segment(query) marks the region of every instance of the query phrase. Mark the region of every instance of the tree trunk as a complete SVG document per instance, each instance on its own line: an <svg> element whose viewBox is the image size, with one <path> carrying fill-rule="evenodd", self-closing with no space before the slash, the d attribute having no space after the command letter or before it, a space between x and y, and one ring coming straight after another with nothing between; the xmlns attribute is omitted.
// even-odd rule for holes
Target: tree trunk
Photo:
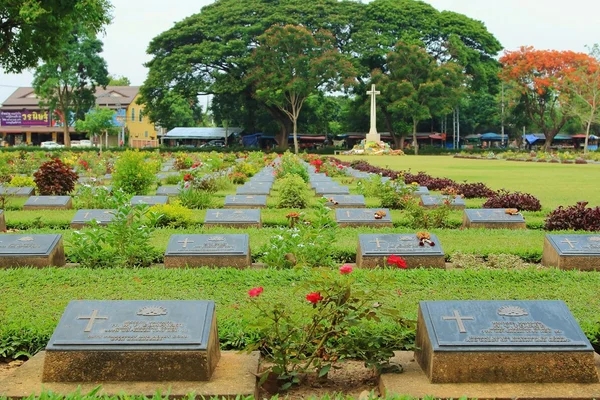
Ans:
<svg viewBox="0 0 600 400"><path fill-rule="evenodd" d="M69 148L71 147L71 143L70 136L69 127L65 116L63 123L63 127L64 145L65 147Z"/></svg>
<svg viewBox="0 0 600 400"><path fill-rule="evenodd" d="M298 140L297 135L297 118L294 118L293 121L293 134L294 146L295 154L298 154L299 152Z"/></svg>
<svg viewBox="0 0 600 400"><path fill-rule="evenodd" d="M417 129L418 121L415 119L413 119L413 140L414 154L417 155L418 155L418 150L417 133Z"/></svg>
<svg viewBox="0 0 600 400"><path fill-rule="evenodd" d="M590 132L591 125L593 118L593 113L590 119L587 124L586 130L586 134L584 142L584 157L587 153L588 149L588 144Z"/></svg>
<svg viewBox="0 0 600 400"><path fill-rule="evenodd" d="M560 128L558 129L552 130L549 132L544 132L545 140L545 142L543 148L544 152L549 152L553 140L558 133L558 132Z"/></svg>
<svg viewBox="0 0 600 400"><path fill-rule="evenodd" d="M286 115L277 108L267 107L268 111L276 121L280 127L280 132L275 135L276 140L278 143L278 149L285 151L288 147L288 141L290 132L292 129L291 122L288 116Z"/></svg>

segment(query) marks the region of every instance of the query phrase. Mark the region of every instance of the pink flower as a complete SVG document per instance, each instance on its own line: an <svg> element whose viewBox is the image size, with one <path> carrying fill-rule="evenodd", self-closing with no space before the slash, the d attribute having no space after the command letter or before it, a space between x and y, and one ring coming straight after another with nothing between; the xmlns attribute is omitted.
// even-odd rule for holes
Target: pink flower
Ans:
<svg viewBox="0 0 600 400"><path fill-rule="evenodd" d="M343 264L339 269L339 270L342 275L349 274L354 270L350 264Z"/></svg>
<svg viewBox="0 0 600 400"><path fill-rule="evenodd" d="M263 287L256 287L258 288L254 288L248 291L249 296L252 297L258 297L263 291L264 290Z"/></svg>
<svg viewBox="0 0 600 400"><path fill-rule="evenodd" d="M323 299L319 292L313 292L306 295L306 300L314 304L316 304Z"/></svg>
<svg viewBox="0 0 600 400"><path fill-rule="evenodd" d="M387 264L391 265L395 265L399 268L404 269L408 268L406 262L402 257L394 255L390 255L387 259Z"/></svg>

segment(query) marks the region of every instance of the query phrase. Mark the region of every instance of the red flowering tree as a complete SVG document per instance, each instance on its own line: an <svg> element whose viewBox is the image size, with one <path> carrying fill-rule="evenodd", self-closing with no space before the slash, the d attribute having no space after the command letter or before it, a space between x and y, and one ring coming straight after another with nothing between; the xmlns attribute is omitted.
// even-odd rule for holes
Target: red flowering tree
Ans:
<svg viewBox="0 0 600 400"><path fill-rule="evenodd" d="M519 105L527 117L539 127L545 136L544 150L548 150L554 137L558 134L567 121L569 117L564 108L568 102L568 96L566 96L566 85L573 73L594 60L588 54L569 51L545 50L536 50L532 47L522 47L517 51L508 51L500 58L503 68L500 74L501 79L515 89L519 97Z"/></svg>

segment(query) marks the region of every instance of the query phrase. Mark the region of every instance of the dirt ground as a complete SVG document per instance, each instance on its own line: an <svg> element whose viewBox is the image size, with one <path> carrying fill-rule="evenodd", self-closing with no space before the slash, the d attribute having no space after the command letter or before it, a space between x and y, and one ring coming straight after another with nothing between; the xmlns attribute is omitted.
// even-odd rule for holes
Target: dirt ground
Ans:
<svg viewBox="0 0 600 400"><path fill-rule="evenodd" d="M363 362L353 361L347 361L339 365L342 368L330 370L326 381L318 381L315 376L310 376L303 380L300 385L280 394L287 397L292 400L306 399L313 396L318 398L328 394L343 393L354 398L366 398L369 392L374 391L377 395L377 379L375 375L372 371L365 368ZM16 360L0 359L0 381L7 376L24 363L24 361ZM269 398L273 395L261 389L260 398Z"/></svg>

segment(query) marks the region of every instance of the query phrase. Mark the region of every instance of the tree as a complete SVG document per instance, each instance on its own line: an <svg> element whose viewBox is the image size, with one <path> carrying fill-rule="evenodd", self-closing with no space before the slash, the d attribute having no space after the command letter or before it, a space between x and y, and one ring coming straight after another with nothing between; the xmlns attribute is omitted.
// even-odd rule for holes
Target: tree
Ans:
<svg viewBox="0 0 600 400"><path fill-rule="evenodd" d="M104 25L109 23L111 19L110 12L112 8L110 0L13 0L0 2L0 66L8 72L18 73L27 68L35 68L40 59L45 61L54 56L63 43L70 39L74 25L78 24L80 29L92 35L101 31Z"/></svg>
<svg viewBox="0 0 600 400"><path fill-rule="evenodd" d="M588 55L571 51L541 50L536 50L532 47L522 47L517 51L508 51L501 57L500 61L503 65L500 77L518 91L520 106L529 119L541 129L545 137L544 149L548 151L554 138L565 124L569 116L565 111L565 107L568 98L565 94L566 86L570 75L580 68L589 64L593 59Z"/></svg>
<svg viewBox="0 0 600 400"><path fill-rule="evenodd" d="M596 44L590 49L590 55L592 58L589 63L580 67L574 71L567 77L565 90L568 98L566 106L567 113L580 119L585 125L586 129L584 147L584 154L587 154L590 132L592 124L596 123L600 123L600 46Z"/></svg>
<svg viewBox="0 0 600 400"><path fill-rule="evenodd" d="M108 85L111 86L130 86L131 84L130 79L124 76L113 75L109 75L109 81Z"/></svg>
<svg viewBox="0 0 600 400"><path fill-rule="evenodd" d="M402 118L409 118L412 123L413 147L416 155L418 154L417 135L417 126L420 121L431 118L435 115L443 115L449 112L459 101L463 82L462 68L454 62L440 64L423 49L418 46L400 42L387 57L387 64L389 72L386 74L378 70L373 73L373 82L380 88L388 110Z"/></svg>
<svg viewBox="0 0 600 400"><path fill-rule="evenodd" d="M256 66L249 77L255 88L255 94L256 98L280 109L291 120L293 127L294 149L298 154L297 125L300 112L307 97L320 89L335 90L342 84L351 84L354 74L352 64L348 61L336 50L334 37L330 33L323 31L319 31L314 34L304 27L291 25L281 26L275 25L259 37L259 45L253 55L253 61Z"/></svg>
<svg viewBox="0 0 600 400"><path fill-rule="evenodd" d="M84 118L85 113L89 111L95 104L95 89L97 85L105 87L109 83L106 62L100 55L102 51L102 42L94 37L78 31L69 41L64 43L46 63L37 68L34 74L33 87L39 98L41 107L49 107L61 116L63 127L65 146L70 148L70 138L69 127L72 123L71 119L75 120Z"/></svg>
<svg viewBox="0 0 600 400"><path fill-rule="evenodd" d="M100 144L101 142L101 134L105 133L106 136L111 135L117 135L121 129L113 124L113 118L115 111L108 108L100 107L97 106L85 114L84 120L77 120L75 126L77 131L86 132L87 137L96 136L100 136Z"/></svg>

